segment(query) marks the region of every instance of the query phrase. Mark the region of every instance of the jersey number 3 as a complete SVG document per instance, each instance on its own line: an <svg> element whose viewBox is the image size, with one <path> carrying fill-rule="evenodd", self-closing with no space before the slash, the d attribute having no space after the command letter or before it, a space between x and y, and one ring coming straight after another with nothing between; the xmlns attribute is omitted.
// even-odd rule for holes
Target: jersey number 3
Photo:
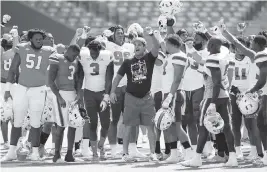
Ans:
<svg viewBox="0 0 267 172"><path fill-rule="evenodd" d="M74 66L69 66L70 73L70 77L69 75L68 78L69 80L73 80L74 76L75 68Z"/></svg>
<svg viewBox="0 0 267 172"><path fill-rule="evenodd" d="M36 55L32 54L27 54L26 59L26 67L32 69L32 68L36 69L40 69L41 62L42 60L42 56L38 56L37 59L37 63L35 59L36 59Z"/></svg>
<svg viewBox="0 0 267 172"><path fill-rule="evenodd" d="M99 75L99 64L97 63L91 63L90 66L91 67L93 68L91 75Z"/></svg>

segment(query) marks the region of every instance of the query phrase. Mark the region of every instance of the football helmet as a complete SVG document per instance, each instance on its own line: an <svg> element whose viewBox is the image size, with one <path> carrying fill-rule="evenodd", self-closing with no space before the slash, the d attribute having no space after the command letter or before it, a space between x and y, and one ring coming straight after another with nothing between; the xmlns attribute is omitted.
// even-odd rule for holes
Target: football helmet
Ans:
<svg viewBox="0 0 267 172"><path fill-rule="evenodd" d="M27 116L25 116L22 127L22 130L27 131L29 131L31 127L30 122L30 116L29 112L28 112Z"/></svg>
<svg viewBox="0 0 267 172"><path fill-rule="evenodd" d="M154 118L153 121L155 125L158 129L163 131L164 130L168 129L175 120L174 113L172 109L170 108L166 109L163 108L159 109Z"/></svg>
<svg viewBox="0 0 267 172"><path fill-rule="evenodd" d="M159 9L162 14L173 15L174 15L180 12L182 7L182 2L181 4L180 0L162 0L159 4Z"/></svg>
<svg viewBox="0 0 267 172"><path fill-rule="evenodd" d="M139 35L143 35L144 31L144 30L141 26L141 25L137 23L134 23L130 25L127 30L126 34L129 35L131 33L137 33Z"/></svg>
<svg viewBox="0 0 267 172"><path fill-rule="evenodd" d="M239 94L238 93L236 102L240 111L244 116L246 118L255 118L260 107L260 103L259 96L257 93L248 93L246 94Z"/></svg>
<svg viewBox="0 0 267 172"><path fill-rule="evenodd" d="M1 101L0 111L1 109L1 121L5 122L12 119L13 117L12 101L10 98L7 102L3 101L5 100Z"/></svg>
<svg viewBox="0 0 267 172"><path fill-rule="evenodd" d="M75 102L71 104L68 110L69 118L69 126L74 128L78 128L83 126L84 125L86 120L89 120L89 118L86 113L86 110L84 108L80 108L78 104Z"/></svg>
<svg viewBox="0 0 267 172"><path fill-rule="evenodd" d="M45 105L41 119L41 124L43 124L47 122L54 122L53 105L52 99L47 98L45 104Z"/></svg>
<svg viewBox="0 0 267 172"><path fill-rule="evenodd" d="M213 113L207 113L204 117L204 125L209 132L213 134L218 134L222 132L223 130L224 125L224 121L220 115L219 113L215 112Z"/></svg>

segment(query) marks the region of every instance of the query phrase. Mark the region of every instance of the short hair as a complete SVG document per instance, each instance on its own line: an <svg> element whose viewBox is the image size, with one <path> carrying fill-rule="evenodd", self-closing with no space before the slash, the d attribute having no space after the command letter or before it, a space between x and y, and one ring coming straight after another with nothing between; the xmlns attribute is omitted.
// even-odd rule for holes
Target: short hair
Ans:
<svg viewBox="0 0 267 172"><path fill-rule="evenodd" d="M101 50L102 48L101 42L97 40L93 40L86 46L90 49L94 49Z"/></svg>
<svg viewBox="0 0 267 172"><path fill-rule="evenodd" d="M267 38L267 30L265 31L258 32L260 33L257 35L261 35L265 36L266 40Z"/></svg>
<svg viewBox="0 0 267 172"><path fill-rule="evenodd" d="M206 35L204 33L200 32L196 32L195 35L199 35L201 37L206 41L208 41L208 39Z"/></svg>
<svg viewBox="0 0 267 172"><path fill-rule="evenodd" d="M136 42L137 41L141 42L145 47L147 44L146 40L144 38L140 37L137 37L133 39L132 43Z"/></svg>
<svg viewBox="0 0 267 172"><path fill-rule="evenodd" d="M96 37L92 36L88 36L90 37L86 38L85 42L85 46L86 46L92 41L96 39Z"/></svg>
<svg viewBox="0 0 267 172"><path fill-rule="evenodd" d="M80 52L80 48L79 45L75 44L71 45L67 48L73 50L75 52L79 53Z"/></svg>
<svg viewBox="0 0 267 172"><path fill-rule="evenodd" d="M265 47L267 45L267 41L265 37L266 36L261 35L257 35L257 37L256 35L253 41L259 45L263 47Z"/></svg>
<svg viewBox="0 0 267 172"><path fill-rule="evenodd" d="M179 48L182 46L182 41L180 37L177 35L175 34L171 34L167 36L165 40L172 44L173 45Z"/></svg>
<svg viewBox="0 0 267 172"><path fill-rule="evenodd" d="M27 34L28 40L32 39L35 34L41 34L44 40L45 36L46 36L44 31L40 29L36 28L34 29L30 29Z"/></svg>

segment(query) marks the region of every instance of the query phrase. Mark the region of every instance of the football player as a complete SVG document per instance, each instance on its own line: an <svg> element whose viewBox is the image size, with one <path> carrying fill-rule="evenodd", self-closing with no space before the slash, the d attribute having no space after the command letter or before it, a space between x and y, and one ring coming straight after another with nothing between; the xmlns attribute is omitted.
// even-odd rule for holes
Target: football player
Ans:
<svg viewBox="0 0 267 172"><path fill-rule="evenodd" d="M11 136L10 147L8 153L4 156L2 160L11 160L16 159L16 148L19 138L21 134L21 128L24 118L27 114L28 110L30 114L30 121L32 133L32 148L31 160L39 160L39 153L38 151L40 135L40 125L41 117L44 106L46 94L45 86L46 74L49 62L48 57L56 51L52 48L43 46L43 40L45 37L44 31L37 29L33 29L28 31L28 39L30 42L19 44L15 49L16 53L12 61L7 80L7 89L5 93L5 100L11 97L10 91L10 87L14 77L16 73L20 67L20 72L18 84L14 92L13 101L14 122L14 126L12 127Z"/></svg>
<svg viewBox="0 0 267 172"><path fill-rule="evenodd" d="M183 125L187 125L188 127L188 133L191 141L192 147L195 151L196 149L198 133L198 128L200 113L199 105L203 98L204 90L204 80L203 76L198 70L203 64L204 59L208 56L208 52L206 48L207 43L208 39L205 34L204 34L200 32L196 32L194 39L193 44L189 45L190 43L190 38L185 41L186 48L186 52L188 57L193 59L197 61L189 67L185 72L183 82L183 90L185 91L186 95L186 109L185 116L182 117L182 121ZM210 144L205 144L208 145Z"/></svg>
<svg viewBox="0 0 267 172"><path fill-rule="evenodd" d="M83 141L85 145L89 145L89 139L84 139L89 137L93 153L93 160L100 160L97 152L98 147L100 150L100 159L105 160L106 159L105 155L104 144L107 136L110 123L109 93L111 88L114 71L113 60L113 56L110 51L106 50L101 50L102 46L99 41L93 40L86 47L82 47L80 54L81 57L80 62L83 68L84 74L84 101L87 112L90 119L90 129L88 124L84 126ZM97 144L97 135L98 113L100 118L101 128L101 133L100 140ZM89 155L89 149L87 153Z"/></svg>
<svg viewBox="0 0 267 172"><path fill-rule="evenodd" d="M235 60L235 74L233 80L232 85L238 89L240 93L247 91L249 88L251 80L250 76L254 75L254 79L256 79L256 75L253 71L254 66L251 61L249 57L245 56L239 49L236 49L234 58ZM241 131L240 131L242 120L242 114L239 109L237 104L236 103L236 93L234 94L230 94L232 110L232 122L233 130L234 134L237 157L239 159L244 159L243 152L242 154L241 147ZM262 147L261 143L260 136L257 125L257 120L254 118L245 118L244 121L249 134L250 133L250 137L251 149L250 154L247 158L254 158L258 156L257 153L258 151L258 154L262 154ZM246 46L246 42L243 38L239 37L238 40L240 42L245 46ZM256 150L256 144L258 148Z"/></svg>
<svg viewBox="0 0 267 172"><path fill-rule="evenodd" d="M75 91L75 80L79 88L83 87L82 86L83 77L78 77L78 71L81 66L76 58L80 54L80 49L78 45L70 45L64 54L60 54L54 53L49 58L50 63L48 79L49 85L51 89L55 96L53 98L56 117L57 128L56 129L55 152L53 159L53 163L61 160L60 149L62 147L62 143L64 135L64 130L68 125L68 150L64 160L67 162L75 162L72 152L74 143L75 135L76 128L69 126L69 115L68 110L72 103L76 100L76 101L81 99L81 95Z"/></svg>
<svg viewBox="0 0 267 172"><path fill-rule="evenodd" d="M185 159L188 159L192 151L188 136L187 135L182 127L181 121L182 113L182 106L185 100L184 100L181 92L181 88L183 84L183 79L182 79L189 64L188 58L186 56L180 49L183 43L181 39L178 35L174 34L169 34L166 39L166 48L168 56L167 55L166 60L164 66L164 70L162 82L163 91L164 95L164 100L161 107L166 109L172 107L175 114L175 121L170 128L164 131L167 136L168 134L168 140L170 144L171 149L171 153L170 157L166 159L166 162L171 162L171 163L180 161L178 159L177 136L181 142L181 143L186 151Z"/></svg>
<svg viewBox="0 0 267 172"><path fill-rule="evenodd" d="M8 72L11 65L12 60L15 54L15 52L14 50L19 41L18 34L16 33L13 38L10 34L4 34L2 39L1 42L1 109L2 107L4 112L0 112L2 113L8 113L4 115L4 116L7 115L9 119L5 119L4 122L1 118L1 129L4 142L4 148L7 149L9 148L8 137L8 122L9 122L11 118L9 118L8 112L10 115L11 113L13 117L12 108L12 102L10 99L7 104L4 104L4 94L6 86L6 81L8 76ZM11 94L13 94L13 90L12 88ZM16 82L15 77L13 82Z"/></svg>
<svg viewBox="0 0 267 172"><path fill-rule="evenodd" d="M265 83L266 79L266 75L264 72L265 70L263 66L261 66L261 61L256 60L256 55L259 55L260 59L264 59L265 55L264 53L266 50L266 39L265 37L261 35L255 36L255 37L251 43L251 49L247 48L235 38L232 34L227 31L226 26L223 24L220 26L226 38L238 49L246 56L247 56L253 61L251 62L255 63L260 69L261 76L259 73L258 80L254 86L247 92L254 92L259 90L262 88L263 93L262 94L262 103L261 108L258 113L257 122L258 127L260 131L260 133L262 144L264 148L264 152L265 154L262 160L265 166L267 163L267 155L266 157L267 151L267 145L266 126L266 97L266 93L264 93L265 87L263 87ZM253 78L256 77L255 75Z"/></svg>
<svg viewBox="0 0 267 172"><path fill-rule="evenodd" d="M204 99L201 108L201 115L200 120L199 135L196 153L195 157L193 159L183 162L182 165L187 166L198 167L202 165L201 153L202 153L204 147L207 140L208 134L207 130L203 124L204 115L207 113L216 113L217 110L224 121L224 128L223 130L227 141L229 152L229 157L228 162L224 165L229 166L238 166L234 145L234 141L233 134L231 129L229 113L228 109L229 99L229 94L227 89L229 86L228 75L227 73L229 65L229 61L225 59L225 54L220 52L222 44L222 39L213 37L209 40L208 44L207 49L210 53L207 59L205 64L206 66L204 78L205 80L205 86Z"/></svg>

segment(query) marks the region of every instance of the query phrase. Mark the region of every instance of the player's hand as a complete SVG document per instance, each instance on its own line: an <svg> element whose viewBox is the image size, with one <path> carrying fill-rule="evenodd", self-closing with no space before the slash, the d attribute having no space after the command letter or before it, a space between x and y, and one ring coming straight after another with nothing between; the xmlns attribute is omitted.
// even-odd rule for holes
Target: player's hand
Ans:
<svg viewBox="0 0 267 172"><path fill-rule="evenodd" d="M100 104L101 112L102 112L107 108L109 104L110 98L108 94L105 94L103 99Z"/></svg>
<svg viewBox="0 0 267 172"><path fill-rule="evenodd" d="M11 16L7 14L6 13L3 17L2 21L5 25L7 23L11 20Z"/></svg>
<svg viewBox="0 0 267 172"><path fill-rule="evenodd" d="M13 38L16 37L18 37L18 26L13 26L13 27L10 31L9 33L11 34Z"/></svg>
<svg viewBox="0 0 267 172"><path fill-rule="evenodd" d="M173 97L173 95L169 93L167 97L165 99L162 104L162 108L167 109L168 109Z"/></svg>
<svg viewBox="0 0 267 172"><path fill-rule="evenodd" d="M150 27L146 27L145 30L146 33L150 35L151 34L153 33L153 29Z"/></svg>
<svg viewBox="0 0 267 172"><path fill-rule="evenodd" d="M206 27L204 25L200 20L197 24L193 24L195 25L195 29L197 32L206 33L207 31Z"/></svg>
<svg viewBox="0 0 267 172"><path fill-rule="evenodd" d="M4 98L5 102L7 102L9 98L13 99L12 98L10 91L5 91Z"/></svg>
<svg viewBox="0 0 267 172"><path fill-rule="evenodd" d="M211 113L215 113L216 111L216 105L214 103L210 103L210 104L207 109L206 113L208 114Z"/></svg>
<svg viewBox="0 0 267 172"><path fill-rule="evenodd" d="M83 29L82 28L78 28L76 31L76 34L79 38L83 33Z"/></svg>
<svg viewBox="0 0 267 172"><path fill-rule="evenodd" d="M60 107L65 108L66 108L66 102L62 97L60 94L57 98L59 102Z"/></svg>
<svg viewBox="0 0 267 172"><path fill-rule="evenodd" d="M220 18L222 19L218 22L218 26L221 32L222 33L226 31L227 27L226 26L223 18Z"/></svg>
<svg viewBox="0 0 267 172"><path fill-rule="evenodd" d="M117 100L117 97L115 93L111 93L110 95L110 99L111 103L115 104Z"/></svg>
<svg viewBox="0 0 267 172"><path fill-rule="evenodd" d="M82 93L80 92L81 93L77 93L77 95L74 101L75 103L80 104L82 103Z"/></svg>

